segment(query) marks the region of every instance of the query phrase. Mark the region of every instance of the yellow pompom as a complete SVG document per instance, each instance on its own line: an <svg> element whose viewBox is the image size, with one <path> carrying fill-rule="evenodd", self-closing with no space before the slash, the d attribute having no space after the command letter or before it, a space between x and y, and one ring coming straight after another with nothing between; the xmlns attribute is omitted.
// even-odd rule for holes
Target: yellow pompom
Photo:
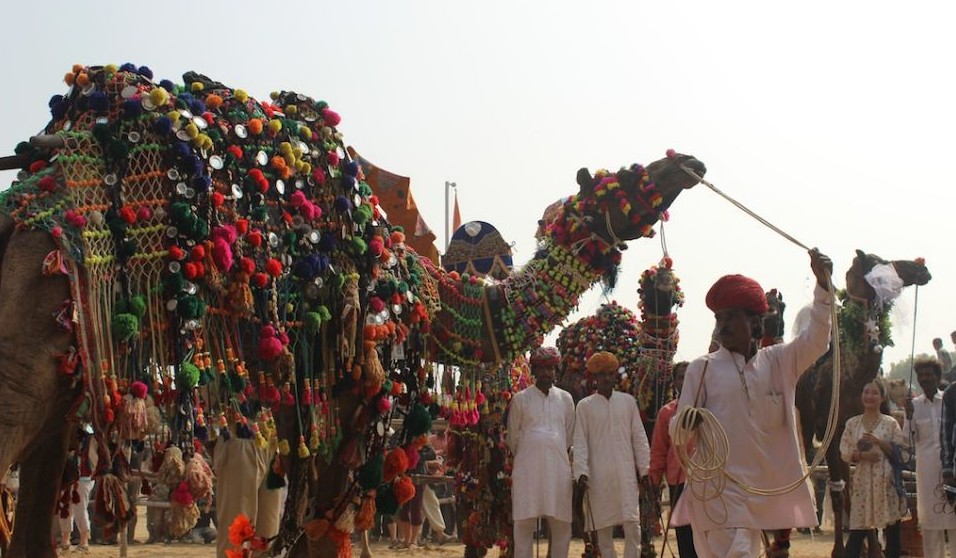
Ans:
<svg viewBox="0 0 956 558"><path fill-rule="evenodd" d="M312 171L312 166L310 163L306 162L302 162L302 168L300 169L296 168L301 174L306 175L311 175Z"/></svg>
<svg viewBox="0 0 956 558"><path fill-rule="evenodd" d="M178 111L174 110L167 113L166 115L174 124L179 121L180 117L180 113Z"/></svg>
<svg viewBox="0 0 956 558"><path fill-rule="evenodd" d="M306 174L304 170L305 166L308 164L301 160L296 160L293 165L296 171L297 172L301 174Z"/></svg>
<svg viewBox="0 0 956 558"><path fill-rule="evenodd" d="M284 456L290 454L290 446L288 440L283 439L278 442L278 450L279 454Z"/></svg>
<svg viewBox="0 0 956 558"><path fill-rule="evenodd" d="M108 73L115 73L119 71L119 66L115 64L109 64L105 66L104 65L104 70Z"/></svg>
<svg viewBox="0 0 956 558"><path fill-rule="evenodd" d="M164 106L168 102L169 96L168 92L163 87L158 87L149 92L149 97L151 101L155 106L160 107Z"/></svg>
<svg viewBox="0 0 956 558"><path fill-rule="evenodd" d="M281 142L279 145L279 152L284 155L294 152L291 143L287 142Z"/></svg>
<svg viewBox="0 0 956 558"><path fill-rule="evenodd" d="M262 435L260 432L257 432L255 436L257 446L264 449L268 446L268 442L266 440Z"/></svg>
<svg viewBox="0 0 956 558"><path fill-rule="evenodd" d="M194 139L198 137L199 133L199 128L193 123L191 122L186 125L184 129L186 133L190 139Z"/></svg>
<svg viewBox="0 0 956 558"><path fill-rule="evenodd" d="M299 458L304 459L310 456L310 452L304 441L300 440L300 442L298 446L298 450L297 450Z"/></svg>
<svg viewBox="0 0 956 558"><path fill-rule="evenodd" d="M306 126L299 126L299 136L306 140L311 140L313 136L312 130Z"/></svg>
<svg viewBox="0 0 956 558"><path fill-rule="evenodd" d="M240 89L236 89L234 92L234 98L238 101L243 103L248 100L248 93Z"/></svg>
<svg viewBox="0 0 956 558"><path fill-rule="evenodd" d="M203 90L204 89L204 85L200 82L193 82L190 87L190 90L194 92L199 92Z"/></svg>
<svg viewBox="0 0 956 558"><path fill-rule="evenodd" d="M291 153L289 153L282 156L285 161L287 166L294 166L296 161L296 157Z"/></svg>
<svg viewBox="0 0 956 558"><path fill-rule="evenodd" d="M297 106L293 105L289 105L285 107L285 113L288 115L295 115L297 112Z"/></svg>
<svg viewBox="0 0 956 558"><path fill-rule="evenodd" d="M292 151L292 152L297 159L302 157L302 156L304 152L302 148L300 147L295 147Z"/></svg>
<svg viewBox="0 0 956 558"><path fill-rule="evenodd" d="M271 133L278 133L282 129L282 125L281 121L277 119L272 119L268 124L268 128Z"/></svg>

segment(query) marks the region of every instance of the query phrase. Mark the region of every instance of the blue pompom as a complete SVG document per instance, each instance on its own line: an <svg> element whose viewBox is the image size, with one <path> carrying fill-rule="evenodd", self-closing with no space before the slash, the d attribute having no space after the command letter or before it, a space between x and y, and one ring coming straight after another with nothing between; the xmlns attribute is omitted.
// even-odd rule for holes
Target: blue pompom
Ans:
<svg viewBox="0 0 956 558"><path fill-rule="evenodd" d="M148 79L152 80L154 74L151 69L146 66L141 66L137 71L140 75Z"/></svg>
<svg viewBox="0 0 956 558"><path fill-rule="evenodd" d="M193 185L194 189L198 192L206 192L210 189L211 185L211 177L204 175L198 175L193 178Z"/></svg>
<svg viewBox="0 0 956 558"><path fill-rule="evenodd" d="M160 87L161 87L169 92L173 92L174 86L173 82L167 79L165 79L160 81Z"/></svg>
<svg viewBox="0 0 956 558"><path fill-rule="evenodd" d="M174 146L174 151L177 156L181 158L186 158L190 156L193 152L191 148L187 143L183 142L177 142Z"/></svg>
<svg viewBox="0 0 956 558"><path fill-rule="evenodd" d="M154 121L152 127L154 132L159 135L169 135L172 131L172 120L165 116L161 116Z"/></svg>
<svg viewBox="0 0 956 558"><path fill-rule="evenodd" d="M196 99L192 99L188 104L191 112L195 115L203 114L206 110L205 104L203 102Z"/></svg>
<svg viewBox="0 0 956 558"><path fill-rule="evenodd" d="M137 70L136 65L128 62L120 66L120 71L127 72L136 72Z"/></svg>
<svg viewBox="0 0 956 558"><path fill-rule="evenodd" d="M135 99L126 99L123 104L123 108L124 116L128 118L135 118L141 115L143 110L142 105L140 101Z"/></svg>
<svg viewBox="0 0 956 558"><path fill-rule="evenodd" d="M48 107L52 109L53 108L64 100L64 96L62 95L56 94L58 95L53 95L48 102Z"/></svg>
<svg viewBox="0 0 956 558"><path fill-rule="evenodd" d="M88 96L89 108L92 110L102 112L108 110L109 106L109 102L106 96L103 92L97 91Z"/></svg>
<svg viewBox="0 0 956 558"><path fill-rule="evenodd" d="M345 196L340 195L335 199L334 206L336 210L343 212L350 211L352 207L351 201Z"/></svg>
<svg viewBox="0 0 956 558"><path fill-rule="evenodd" d="M198 156L194 154L186 158L185 163L186 169L189 174L193 174L198 173L202 170L203 166L202 159Z"/></svg>
<svg viewBox="0 0 956 558"><path fill-rule="evenodd" d="M356 183L356 179L352 176L348 175L342 175L342 184L344 189L350 190L354 187Z"/></svg>
<svg viewBox="0 0 956 558"><path fill-rule="evenodd" d="M65 116L68 109L68 104L62 95L54 95L49 102L49 106L51 110L51 114L54 120L57 120Z"/></svg>
<svg viewBox="0 0 956 558"><path fill-rule="evenodd" d="M351 177L357 177L359 170L359 164L355 161L350 161L345 165L344 169L344 173Z"/></svg>
<svg viewBox="0 0 956 558"><path fill-rule="evenodd" d="M318 248L321 252L330 253L335 249L337 243L336 238L333 234L325 234L322 235L318 245Z"/></svg>

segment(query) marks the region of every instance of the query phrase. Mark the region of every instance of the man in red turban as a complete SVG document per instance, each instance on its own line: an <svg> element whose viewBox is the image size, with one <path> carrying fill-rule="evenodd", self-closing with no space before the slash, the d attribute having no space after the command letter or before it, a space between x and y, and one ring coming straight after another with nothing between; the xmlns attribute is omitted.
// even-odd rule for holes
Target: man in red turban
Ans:
<svg viewBox="0 0 956 558"><path fill-rule="evenodd" d="M715 314L715 335L721 347L689 364L678 406L678 415L688 407L708 409L726 433L729 445L724 472L738 482L727 482L720 496L707 499L686 496L679 499L674 514L674 525L692 524L695 551L702 558L742 558L760 555L761 531L816 526L817 520L809 485L804 483L792 491L776 496L754 495L743 487L771 489L787 486L803 476L803 463L794 422L794 399L797 380L827 349L830 331L831 294L827 292L832 264L827 256L814 249L810 251L811 268L817 280L809 327L791 342L758 348L762 333L762 316L769 309L765 293L755 280L739 275L724 276L715 283L706 296L706 304ZM692 468L687 471L687 495L713 494L712 481L703 481ZM671 430L687 426L672 420ZM697 443L697 452L714 450ZM711 456L697 455L698 459L706 461Z"/></svg>

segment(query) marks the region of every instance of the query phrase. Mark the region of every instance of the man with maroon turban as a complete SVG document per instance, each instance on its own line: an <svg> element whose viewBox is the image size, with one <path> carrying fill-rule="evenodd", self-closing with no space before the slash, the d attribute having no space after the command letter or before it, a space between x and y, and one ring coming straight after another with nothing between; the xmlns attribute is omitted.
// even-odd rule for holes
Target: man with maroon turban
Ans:
<svg viewBox="0 0 956 558"><path fill-rule="evenodd" d="M588 359L586 369L588 378L597 382L597 392L580 401L576 410L573 471L579 485L587 495L586 530L596 531L602 558L616 558L612 535L615 525L621 525L625 536L624 558L639 558L641 540L639 502L639 485L648 486L640 481L648 474L650 458L649 444L638 407L632 395L613 390L619 371L619 360L610 352L597 352Z"/></svg>
<svg viewBox="0 0 956 558"><path fill-rule="evenodd" d="M560 361L560 354L555 347L541 347L532 352L529 363L536 383L524 389L513 397L509 410L507 440L514 457L512 476L512 492L515 549L514 558L531 558L536 519L540 517L547 519L551 535L550 555L554 558L567 558L571 535L572 476L568 453L572 440L575 409L573 399L569 393L553 385L555 372Z"/></svg>
<svg viewBox="0 0 956 558"><path fill-rule="evenodd" d="M798 444L794 399L797 380L828 348L831 297L827 291L832 261L815 249L810 251L811 268L817 280L809 327L791 342L758 348L762 333L762 315L769 309L764 290L755 280L739 275L724 276L713 285L706 297L706 304L715 314L719 349L692 362L688 368L677 413L690 406L709 410L725 431L730 444L724 471L746 486L763 489L781 488L803 476L804 464ZM817 526L811 487L806 483L787 493L776 496L760 496L746 491L734 481L727 480L722 493L714 498L714 480L700 481L688 474L685 496L679 500L675 515L689 517L693 530L696 551L701 558L742 558L760 555L761 530ZM673 420L672 429L679 426L695 428L700 425L679 425ZM698 442L696 451L708 451Z"/></svg>

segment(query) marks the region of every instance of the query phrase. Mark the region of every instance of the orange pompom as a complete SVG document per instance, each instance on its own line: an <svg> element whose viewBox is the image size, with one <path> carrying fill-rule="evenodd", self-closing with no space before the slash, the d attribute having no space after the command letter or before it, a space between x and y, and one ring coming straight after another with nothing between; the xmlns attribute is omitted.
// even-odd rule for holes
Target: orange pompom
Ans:
<svg viewBox="0 0 956 558"><path fill-rule="evenodd" d="M416 493L416 489L412 480L407 476L402 476L393 483L393 492L399 505L401 506L413 499Z"/></svg>

